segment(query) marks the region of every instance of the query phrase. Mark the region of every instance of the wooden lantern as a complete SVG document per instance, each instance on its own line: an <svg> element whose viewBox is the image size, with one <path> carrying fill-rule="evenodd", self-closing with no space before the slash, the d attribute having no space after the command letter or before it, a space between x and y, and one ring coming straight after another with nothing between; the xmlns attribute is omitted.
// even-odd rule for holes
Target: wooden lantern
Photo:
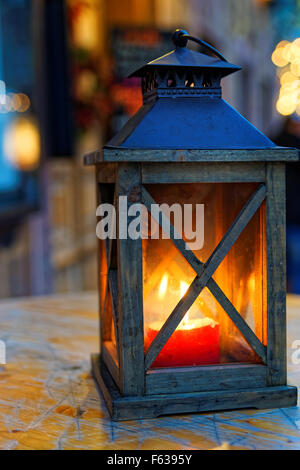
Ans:
<svg viewBox="0 0 300 470"><path fill-rule="evenodd" d="M187 249L186 240L179 237L175 221L171 224L170 239L157 238L133 239L121 236L117 222L116 239L99 240L99 274L101 354L92 356L92 371L114 420L155 417L166 414L253 407L258 408L283 407L297 404L297 388L287 385L286 356L285 209L285 162L298 161L298 150L277 147L221 98L220 80L240 68L227 62L221 54L205 43L179 30L174 35L175 50L143 67L132 75L141 77L144 104L138 112L104 148L85 157L85 165L96 165L97 204L114 203L118 221L120 196L127 197L128 208L142 202L149 212L154 203L204 204L204 245L198 250ZM190 50L186 47L188 40L194 40L213 51L218 58ZM155 222L162 225L166 215L160 215ZM127 227L134 217L128 216Z"/></svg>

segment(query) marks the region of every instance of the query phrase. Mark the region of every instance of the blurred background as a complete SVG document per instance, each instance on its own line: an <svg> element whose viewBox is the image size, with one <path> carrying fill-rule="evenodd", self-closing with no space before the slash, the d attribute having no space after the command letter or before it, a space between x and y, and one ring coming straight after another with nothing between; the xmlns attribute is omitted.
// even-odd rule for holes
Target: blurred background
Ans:
<svg viewBox="0 0 300 470"><path fill-rule="evenodd" d="M93 169L83 167L83 155L102 146L142 104L138 79L124 79L128 73L145 63L171 50L170 35L178 26L216 46L231 62L242 66L244 70L223 81L223 96L256 126L280 145L300 147L300 0L25 0L0 0L0 285L0 298L96 289L95 185ZM288 195L287 210L288 285L290 292L300 293L300 205L298 201L300 165L293 165L287 172Z"/></svg>

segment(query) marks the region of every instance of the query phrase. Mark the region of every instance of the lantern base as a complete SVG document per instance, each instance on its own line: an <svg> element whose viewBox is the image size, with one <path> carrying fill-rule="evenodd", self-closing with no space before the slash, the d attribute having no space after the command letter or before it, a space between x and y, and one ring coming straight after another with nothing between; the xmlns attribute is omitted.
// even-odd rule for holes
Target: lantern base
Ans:
<svg viewBox="0 0 300 470"><path fill-rule="evenodd" d="M230 410L246 408L264 409L271 408L282 408L297 405L297 387L291 386L276 386L245 390L241 389L235 390L224 390L216 391L155 395L123 397L120 393L105 365L101 361L101 369L100 366L100 354L92 354L92 374L101 391L111 416L114 421L154 418L165 415L212 411Z"/></svg>

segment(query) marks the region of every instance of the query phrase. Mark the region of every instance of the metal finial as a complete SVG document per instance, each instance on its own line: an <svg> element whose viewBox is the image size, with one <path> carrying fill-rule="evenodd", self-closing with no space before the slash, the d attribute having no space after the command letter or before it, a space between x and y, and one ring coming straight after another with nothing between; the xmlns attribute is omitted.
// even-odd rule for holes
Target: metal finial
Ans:
<svg viewBox="0 0 300 470"><path fill-rule="evenodd" d="M187 45L189 33L186 31L181 29L177 29L173 34L172 36L172 40L175 46L178 47L186 47Z"/></svg>

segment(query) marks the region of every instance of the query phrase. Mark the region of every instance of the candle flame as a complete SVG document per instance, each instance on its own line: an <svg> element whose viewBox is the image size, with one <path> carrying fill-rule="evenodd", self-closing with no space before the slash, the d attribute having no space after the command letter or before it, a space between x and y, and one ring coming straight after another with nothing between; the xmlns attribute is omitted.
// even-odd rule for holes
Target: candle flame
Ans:
<svg viewBox="0 0 300 470"><path fill-rule="evenodd" d="M161 301L165 296L167 290L169 277L167 273L165 273L162 278L159 288L158 296Z"/></svg>
<svg viewBox="0 0 300 470"><path fill-rule="evenodd" d="M209 326L214 327L217 323L213 320L209 318L204 318L190 319L190 308L186 313L183 319L178 326L176 330L190 330L196 328L200 328L204 326ZM169 283L169 273L164 273L158 288L158 298L161 302L165 297ZM180 281L180 297L183 298L189 288L189 284L184 281ZM160 329L160 325L158 326L155 325L155 328Z"/></svg>

